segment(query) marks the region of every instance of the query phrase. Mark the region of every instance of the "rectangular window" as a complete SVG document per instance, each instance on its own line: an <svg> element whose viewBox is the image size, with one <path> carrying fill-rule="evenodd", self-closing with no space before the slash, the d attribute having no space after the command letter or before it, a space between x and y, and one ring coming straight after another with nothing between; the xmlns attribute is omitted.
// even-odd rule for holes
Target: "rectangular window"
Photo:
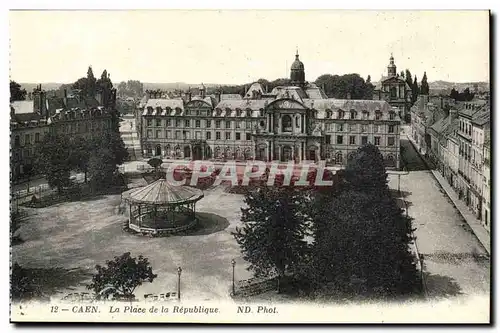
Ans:
<svg viewBox="0 0 500 333"><path fill-rule="evenodd" d="M388 128L388 133L394 133L395 126L393 125L389 125Z"/></svg>
<svg viewBox="0 0 500 333"><path fill-rule="evenodd" d="M382 117L382 116L381 112L376 112L375 114L375 118L376 120L380 120Z"/></svg>
<svg viewBox="0 0 500 333"><path fill-rule="evenodd" d="M251 140L251 133L246 133L246 140L249 141Z"/></svg>
<svg viewBox="0 0 500 333"><path fill-rule="evenodd" d="M236 128L239 129L240 127L240 123L241 122L237 121L235 123Z"/></svg>
<svg viewBox="0 0 500 333"><path fill-rule="evenodd" d="M342 132L344 127L343 124L337 124L337 131Z"/></svg>
<svg viewBox="0 0 500 333"><path fill-rule="evenodd" d="M30 136L31 135L27 134L25 136L25 145L29 145L30 143Z"/></svg>
<svg viewBox="0 0 500 333"><path fill-rule="evenodd" d="M171 119L167 119L166 122L167 127L170 127L171 125Z"/></svg>
<svg viewBox="0 0 500 333"><path fill-rule="evenodd" d="M235 140L241 140L241 133L238 132L237 131Z"/></svg>
<svg viewBox="0 0 500 333"><path fill-rule="evenodd" d="M168 139L172 139L172 132L170 131L166 131L166 138Z"/></svg>
<svg viewBox="0 0 500 333"><path fill-rule="evenodd" d="M368 136L362 136L361 139L362 145L366 145L368 142Z"/></svg>
<svg viewBox="0 0 500 333"><path fill-rule="evenodd" d="M35 141L37 144L40 140L40 133L35 133Z"/></svg>
<svg viewBox="0 0 500 333"><path fill-rule="evenodd" d="M364 125L363 123L361 131L363 132L367 132L368 130L368 125Z"/></svg>
<svg viewBox="0 0 500 333"><path fill-rule="evenodd" d="M175 139L180 140L181 138L181 131L176 131L175 134Z"/></svg>
<svg viewBox="0 0 500 333"><path fill-rule="evenodd" d="M221 126L221 121L220 120L216 120L216 128L220 128Z"/></svg>
<svg viewBox="0 0 500 333"><path fill-rule="evenodd" d="M202 138L201 131L196 131L195 134L195 139L200 140Z"/></svg>
<svg viewBox="0 0 500 333"><path fill-rule="evenodd" d="M388 137L388 146L394 146L395 144L395 138L393 137Z"/></svg>
<svg viewBox="0 0 500 333"><path fill-rule="evenodd" d="M356 142L356 137L354 136L350 136L349 140L349 144L354 145Z"/></svg>
<svg viewBox="0 0 500 333"><path fill-rule="evenodd" d="M162 120L160 119L156 119L156 125L157 127L161 127L162 125Z"/></svg>
<svg viewBox="0 0 500 333"><path fill-rule="evenodd" d="M226 129L230 129L231 127L231 121L226 121L225 123L225 127Z"/></svg>
<svg viewBox="0 0 500 333"><path fill-rule="evenodd" d="M231 132L225 132L225 139L227 140L231 140Z"/></svg>
<svg viewBox="0 0 500 333"><path fill-rule="evenodd" d="M201 121L199 120L195 120L195 126L196 128L200 128L201 124Z"/></svg>
<svg viewBox="0 0 500 333"><path fill-rule="evenodd" d="M374 137L374 144L378 146L380 145L381 138L379 137Z"/></svg>
<svg viewBox="0 0 500 333"><path fill-rule="evenodd" d="M343 142L343 137L342 135L338 135L337 138L337 144L342 144Z"/></svg>
<svg viewBox="0 0 500 333"><path fill-rule="evenodd" d="M209 120L206 120L206 128L210 128L211 126L211 120L207 119Z"/></svg>
<svg viewBox="0 0 500 333"><path fill-rule="evenodd" d="M179 128L181 127L181 120L177 119L176 122L176 127Z"/></svg>
<svg viewBox="0 0 500 333"><path fill-rule="evenodd" d="M161 138L161 132L162 131L158 130L156 132L156 138Z"/></svg>
<svg viewBox="0 0 500 333"><path fill-rule="evenodd" d="M325 138L326 144L331 144L331 136L330 135L326 135Z"/></svg>
<svg viewBox="0 0 500 333"><path fill-rule="evenodd" d="M211 132L206 132L206 140L211 140Z"/></svg>
<svg viewBox="0 0 500 333"><path fill-rule="evenodd" d="M186 119L185 122L185 127L190 127L190 120Z"/></svg>
<svg viewBox="0 0 500 333"><path fill-rule="evenodd" d="M152 126L152 119L147 119L147 125L148 127Z"/></svg>
<svg viewBox="0 0 500 333"><path fill-rule="evenodd" d="M152 130L147 130L147 136L148 138L152 138L153 136Z"/></svg>
<svg viewBox="0 0 500 333"><path fill-rule="evenodd" d="M216 134L216 140L220 140L221 138L221 132L217 131Z"/></svg>

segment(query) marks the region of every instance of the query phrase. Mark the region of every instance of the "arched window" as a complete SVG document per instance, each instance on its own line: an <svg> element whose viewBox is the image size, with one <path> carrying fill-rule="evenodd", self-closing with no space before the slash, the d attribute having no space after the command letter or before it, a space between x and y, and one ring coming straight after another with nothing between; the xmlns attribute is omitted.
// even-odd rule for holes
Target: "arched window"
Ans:
<svg viewBox="0 0 500 333"><path fill-rule="evenodd" d="M337 114L337 119L343 119L344 117L344 112L345 111L339 110Z"/></svg>
<svg viewBox="0 0 500 333"><path fill-rule="evenodd" d="M330 119L331 117L332 119L332 111L326 111L326 118Z"/></svg>
<svg viewBox="0 0 500 333"><path fill-rule="evenodd" d="M282 132L292 132L292 120L290 115L284 115L282 118Z"/></svg>
<svg viewBox="0 0 500 333"><path fill-rule="evenodd" d="M397 88L395 87L391 87L390 90L390 95L391 99L393 99L397 98Z"/></svg>
<svg viewBox="0 0 500 333"><path fill-rule="evenodd" d="M350 119L356 119L357 113L355 110L351 110L350 113Z"/></svg>

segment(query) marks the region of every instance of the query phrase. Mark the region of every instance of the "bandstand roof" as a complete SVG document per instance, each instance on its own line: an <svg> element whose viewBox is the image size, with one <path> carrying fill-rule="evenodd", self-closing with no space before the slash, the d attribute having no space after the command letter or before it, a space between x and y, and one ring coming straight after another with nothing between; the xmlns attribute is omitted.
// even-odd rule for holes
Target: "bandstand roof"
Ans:
<svg viewBox="0 0 500 333"><path fill-rule="evenodd" d="M204 195L202 191L193 187L183 186L175 186L169 183L164 179L160 179L146 186L130 190L122 194L123 199L131 203L158 205L172 205L188 203L200 200Z"/></svg>

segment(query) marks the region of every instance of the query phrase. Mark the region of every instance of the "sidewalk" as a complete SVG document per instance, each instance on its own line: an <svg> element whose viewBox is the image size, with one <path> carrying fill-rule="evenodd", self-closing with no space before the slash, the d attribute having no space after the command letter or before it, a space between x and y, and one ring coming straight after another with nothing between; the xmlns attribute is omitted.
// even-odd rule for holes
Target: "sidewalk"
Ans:
<svg viewBox="0 0 500 333"><path fill-rule="evenodd" d="M443 177L439 172L435 170L430 170L443 189L464 218L469 226L470 226L474 233L488 253L490 255L490 235L477 218L470 211L463 201L461 201L456 193L446 181Z"/></svg>
<svg viewBox="0 0 500 333"><path fill-rule="evenodd" d="M481 223L476 217L475 215L471 213L467 206L458 197L458 195L453 189L447 182L443 176L437 171L429 168L432 173L434 177L443 189L454 205L463 217L473 232L485 249L490 256L491 253L490 251L491 247L490 243L491 241L490 233L485 229ZM424 157L419 153L415 146L415 142L407 135L406 135L409 141L414 147L419 154L426 165L428 164Z"/></svg>

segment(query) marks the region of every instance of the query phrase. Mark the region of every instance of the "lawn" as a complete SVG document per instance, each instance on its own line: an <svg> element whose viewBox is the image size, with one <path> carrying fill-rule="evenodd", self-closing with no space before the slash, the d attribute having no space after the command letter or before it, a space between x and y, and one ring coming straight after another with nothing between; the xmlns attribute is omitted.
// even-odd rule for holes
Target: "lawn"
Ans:
<svg viewBox="0 0 500 333"><path fill-rule="evenodd" d="M182 266L181 286L183 299L196 300L206 300L229 299L229 291L232 275L231 258L237 261L235 274L237 279L245 279L251 276L241 258L238 246L231 233L240 222L240 207L244 204L242 195L226 193L222 186L205 192L205 197L196 204L201 224L189 234L162 238L152 238L130 234L121 230L127 216L117 213L121 195L111 195L98 197L92 200L64 203L45 208L29 209L29 216L20 229L20 235L24 242L12 247L12 262L18 262L23 268L36 269L36 272L64 272L54 276L58 283L48 283L46 278L36 278L45 296L62 297L69 293L85 291L85 287L96 264L103 264L108 260L125 252L131 252L132 256L143 255L149 259L158 278L152 283L147 283L136 289L136 297L142 300L144 294L152 293L157 294L175 291L177 287L177 267Z"/></svg>

